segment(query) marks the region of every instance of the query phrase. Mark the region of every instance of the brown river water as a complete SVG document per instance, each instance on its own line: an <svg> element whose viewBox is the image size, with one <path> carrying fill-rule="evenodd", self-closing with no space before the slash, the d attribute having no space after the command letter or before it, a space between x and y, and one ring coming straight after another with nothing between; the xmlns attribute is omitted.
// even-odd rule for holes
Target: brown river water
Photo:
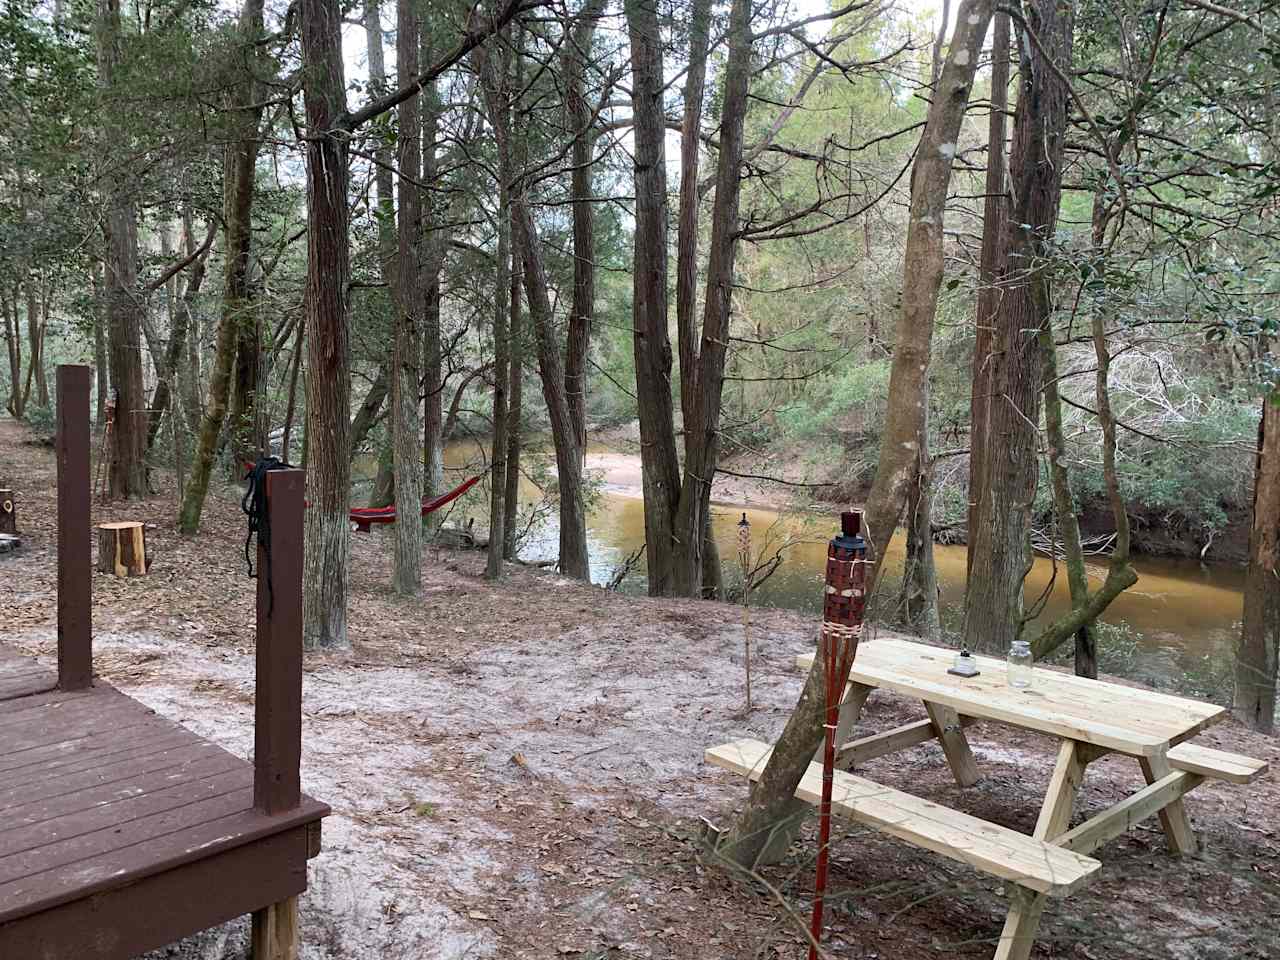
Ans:
<svg viewBox="0 0 1280 960"><path fill-rule="evenodd" d="M1227 657L1242 614L1243 567L1233 563L1203 564L1193 560L1141 557L1134 560L1140 581L1113 602L1102 619L1112 624L1126 624L1140 635L1138 675L1155 679L1196 669L1195 663ZM738 522L745 510L751 529L753 554L783 548L785 562L751 597L751 603L820 612L827 540L838 530L838 517L832 514L776 510L759 506L713 503L713 524L728 584L741 583L737 557ZM592 580L603 584L644 541L643 507L639 457L594 445L588 451L588 470L603 483L587 524ZM937 545L935 551L944 629L957 630L964 594L966 547ZM1041 618L1051 618L1067 610L1069 601L1064 569L1054 579L1052 562L1040 556L1028 580L1028 598L1038 597L1052 578L1055 584ZM478 443L451 443L445 455L449 485L483 469ZM520 554L527 560L554 559L558 537L554 516L534 530ZM456 522L473 516L480 527L487 518L487 490L479 488L458 503L449 520ZM901 536L890 547L885 591L896 593L904 562ZM642 594L646 588L643 560L623 581L622 590ZM1090 570L1095 586L1105 574L1105 558L1099 557ZM525 481L521 499L530 503L538 498L538 486Z"/></svg>

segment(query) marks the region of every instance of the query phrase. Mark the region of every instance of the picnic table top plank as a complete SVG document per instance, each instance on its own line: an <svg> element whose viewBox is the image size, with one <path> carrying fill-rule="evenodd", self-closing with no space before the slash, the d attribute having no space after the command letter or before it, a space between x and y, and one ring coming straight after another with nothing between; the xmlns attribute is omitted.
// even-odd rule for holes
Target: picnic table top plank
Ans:
<svg viewBox="0 0 1280 960"><path fill-rule="evenodd" d="M1147 690L1040 669L1030 690L1008 687L1004 660L975 655L980 674L967 679L946 673L955 656L954 651L896 638L878 638L860 643L849 681L891 690L915 698L952 707L962 715L994 720L1068 739L1090 743L1133 756L1155 756L1226 717L1225 707ZM806 671L811 666L813 654L799 655L796 663Z"/></svg>

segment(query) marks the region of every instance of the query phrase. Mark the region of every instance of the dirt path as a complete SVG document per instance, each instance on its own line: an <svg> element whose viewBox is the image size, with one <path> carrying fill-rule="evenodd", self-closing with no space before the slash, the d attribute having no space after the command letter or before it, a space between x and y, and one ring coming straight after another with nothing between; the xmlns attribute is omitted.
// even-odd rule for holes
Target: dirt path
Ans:
<svg viewBox="0 0 1280 960"><path fill-rule="evenodd" d="M737 883L701 863L695 841L703 816L724 823L745 794L745 785L701 764L703 747L739 736L776 737L800 687L792 657L811 646L815 624L789 611L756 611L755 712L740 717L742 659L738 610L717 604L627 598L516 566L500 588L481 580L482 555L429 551L421 600L406 603L390 595L387 544L378 534L354 537L351 585L352 650L309 656L304 689L304 787L334 807L303 903L304 956L313 960L500 958L802 958L801 938L769 887L804 913L812 880L810 839L758 884ZM94 578L97 670L141 701L244 756L252 749L252 586L243 574L243 525L230 487L210 501L201 538L185 542L171 531L172 491L144 503L95 508L95 519L146 519L156 559L149 578ZM1050 904L1036 957L1268 957L1280 950L1275 917L1280 916L1280 792L1274 774L1250 788L1204 786L1188 802L1208 853L1181 864L1170 859L1154 822L1103 848L1103 878L1079 896ZM856 827L835 845L833 956L855 958L989 957L1006 905L989 878ZM0 420L0 481L14 480L27 546L0 566L10 598L0 614L0 638L46 659L54 652L53 460L50 449L26 445L20 427ZM1049 741L987 725L970 735L985 777L970 791L956 789L936 747L868 764L867 775L1029 832L1052 763ZM1087 813L1113 801L1138 781L1133 765L1113 758L1092 766L1080 808ZM244 955L244 924L234 924L182 945L177 956L222 960ZM869 731L917 718L917 705L877 692L864 713ZM1278 745L1226 723L1203 739L1280 762Z"/></svg>

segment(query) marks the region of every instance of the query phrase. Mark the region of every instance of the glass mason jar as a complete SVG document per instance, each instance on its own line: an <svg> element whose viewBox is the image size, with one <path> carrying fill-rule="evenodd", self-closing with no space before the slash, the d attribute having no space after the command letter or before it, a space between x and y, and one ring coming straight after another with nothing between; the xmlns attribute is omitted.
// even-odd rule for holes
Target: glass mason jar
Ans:
<svg viewBox="0 0 1280 960"><path fill-rule="evenodd" d="M1033 682L1033 658L1029 642L1020 640L1013 642L1007 657L1007 677L1009 686L1018 689L1026 689L1031 687Z"/></svg>

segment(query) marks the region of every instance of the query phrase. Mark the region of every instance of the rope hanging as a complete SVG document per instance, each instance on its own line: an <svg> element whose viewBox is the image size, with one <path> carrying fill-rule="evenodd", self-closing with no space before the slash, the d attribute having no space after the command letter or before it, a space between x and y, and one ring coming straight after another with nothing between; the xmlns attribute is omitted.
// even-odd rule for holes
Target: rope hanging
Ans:
<svg viewBox="0 0 1280 960"><path fill-rule="evenodd" d="M248 527L244 548L248 578L258 579L253 567L251 544L256 533L258 542L263 549L265 559L268 596L268 618L273 610L273 593L271 583L271 554L270 521L266 491L266 474L271 471L287 469L291 466L276 457L262 457L249 469L244 478L248 485L241 503L242 511L246 514Z"/></svg>

